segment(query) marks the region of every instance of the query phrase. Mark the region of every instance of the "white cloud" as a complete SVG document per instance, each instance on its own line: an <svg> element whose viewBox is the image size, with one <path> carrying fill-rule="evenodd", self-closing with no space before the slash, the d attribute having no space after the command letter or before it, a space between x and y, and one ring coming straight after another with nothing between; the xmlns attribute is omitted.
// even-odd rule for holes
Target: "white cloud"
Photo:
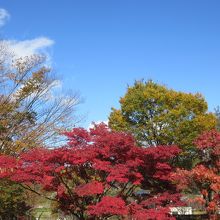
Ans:
<svg viewBox="0 0 220 220"><path fill-rule="evenodd" d="M56 89L62 89L62 81L60 80L55 80L51 83L51 87L52 87Z"/></svg>
<svg viewBox="0 0 220 220"><path fill-rule="evenodd" d="M103 121L99 120L100 121L97 121L90 123L87 129L88 130L94 128L94 124L98 124L96 125L103 123L107 125L108 125L108 120Z"/></svg>
<svg viewBox="0 0 220 220"><path fill-rule="evenodd" d="M7 21L9 20L10 16L10 15L7 10L6 10L2 8L0 8L0 27L4 26Z"/></svg>
<svg viewBox="0 0 220 220"><path fill-rule="evenodd" d="M35 54L42 53L40 52L46 53L46 51L45 49L53 45L54 43L54 41L46 37L41 37L30 40L17 41L15 40L8 40L4 42L7 44L7 47L12 53L15 58L23 57L28 56Z"/></svg>

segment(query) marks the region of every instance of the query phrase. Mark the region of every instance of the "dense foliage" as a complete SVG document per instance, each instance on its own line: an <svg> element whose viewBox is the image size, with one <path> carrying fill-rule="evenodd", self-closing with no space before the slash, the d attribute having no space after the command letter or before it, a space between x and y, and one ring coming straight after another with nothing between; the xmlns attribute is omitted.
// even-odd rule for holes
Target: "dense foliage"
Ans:
<svg viewBox="0 0 220 220"><path fill-rule="evenodd" d="M132 133L140 144L147 146L170 145L175 144L179 146L183 149L186 149L192 146L193 140L203 131L215 128L216 122L216 117L212 114L207 112L207 104L201 94L194 94L175 91L151 81L146 82L136 81L133 86L129 86L125 95L120 100L121 108L118 110L113 108L109 118L109 125L113 130L122 131L128 131Z"/></svg>
<svg viewBox="0 0 220 220"><path fill-rule="evenodd" d="M195 142L198 150L198 153L200 157L200 161L194 168L190 170L186 170L178 169L174 176L174 180L179 184L179 188L184 190L187 193L200 195L202 196L194 200L201 203L209 214L217 214L220 208L220 132L213 130L212 131L206 132L199 136Z"/></svg>
<svg viewBox="0 0 220 220"><path fill-rule="evenodd" d="M54 85L54 81L48 78L48 69L44 67L44 58L37 56L15 60L9 70L2 55L0 59L0 88L5 88L0 95L0 217L7 220L23 214L31 208L27 205L28 191L52 201L55 209L61 211L64 216L71 216L77 219L100 219L169 220L176 219L171 213L170 208L185 205L186 198L190 194L191 202L198 203L211 217L216 216L220 208L220 132L211 129L219 126L219 111L215 115L207 112L207 104L200 94L190 94L174 91L150 81L146 82L135 82L134 86L129 87L124 97L120 99L121 106L120 110L113 109L109 119L109 127L104 124L95 125L89 131L82 128L75 128L71 131L63 133L68 143L64 146L58 147L55 137L58 132L68 127L71 110L78 101L77 97L70 99L55 99L50 103L50 90ZM45 148L45 144L55 142L54 148Z"/></svg>
<svg viewBox="0 0 220 220"><path fill-rule="evenodd" d="M219 132L220 130L220 109L219 105L216 109L215 107L215 114L217 119L217 123L216 128Z"/></svg>
<svg viewBox="0 0 220 220"><path fill-rule="evenodd" d="M2 220L8 220L16 218L16 217L25 215L27 211L31 208L26 202L27 200L27 196L24 192L24 189L11 181L1 179L0 186L0 215Z"/></svg>
<svg viewBox="0 0 220 220"><path fill-rule="evenodd" d="M175 146L162 146L146 148L142 148L135 145L134 139L129 135L125 133L112 131L102 123L89 131L89 132L81 128L77 128L70 132L65 133L69 140L68 145L64 147L52 150L40 148L32 150L22 154L19 159L0 157L1 177L6 178L19 183L25 188L33 191L36 184L41 185L44 190L51 193L50 199L58 201L58 208L68 215L74 216L78 219L106 219L112 216L122 217L128 216L134 219L174 219L170 214L169 207L181 205L180 195L178 191L171 181L173 169L169 162L181 151Z"/></svg>

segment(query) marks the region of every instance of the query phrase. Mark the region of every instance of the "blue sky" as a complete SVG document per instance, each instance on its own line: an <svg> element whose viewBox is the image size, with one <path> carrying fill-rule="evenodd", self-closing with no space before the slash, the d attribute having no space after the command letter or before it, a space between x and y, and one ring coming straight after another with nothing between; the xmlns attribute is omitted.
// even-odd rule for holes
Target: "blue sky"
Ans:
<svg viewBox="0 0 220 220"><path fill-rule="evenodd" d="M119 107L118 99L124 95L128 84L132 85L135 79L150 79L174 89L187 92L201 92L205 97L212 111L220 102L219 98L220 88L220 1L216 0L150 0L77 0L67 0L63 1L41 0L36 1L24 0L15 1L11 0L0 0L0 8L5 9L2 17L0 12L0 32L1 38L10 40L16 47L20 54L40 50L50 54L52 65L63 82L63 89L68 90L79 91L85 102L77 108L77 114L86 114L87 116L82 125L86 127L92 121L106 120L112 107Z"/></svg>

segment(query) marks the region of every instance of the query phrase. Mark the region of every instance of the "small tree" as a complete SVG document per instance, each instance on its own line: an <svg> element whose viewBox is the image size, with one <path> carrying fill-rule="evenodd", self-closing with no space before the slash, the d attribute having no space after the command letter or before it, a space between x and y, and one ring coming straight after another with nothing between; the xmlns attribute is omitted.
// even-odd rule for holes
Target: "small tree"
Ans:
<svg viewBox="0 0 220 220"><path fill-rule="evenodd" d="M200 194L201 196L199 202L203 204L206 210L210 215L211 220L214 213L214 219L217 219L216 216L220 208L220 133L214 130L204 133L197 139L195 143L197 147L200 158L200 162L191 170L183 170L179 169L174 175L174 179L179 184L179 188L185 190L185 192L195 194Z"/></svg>

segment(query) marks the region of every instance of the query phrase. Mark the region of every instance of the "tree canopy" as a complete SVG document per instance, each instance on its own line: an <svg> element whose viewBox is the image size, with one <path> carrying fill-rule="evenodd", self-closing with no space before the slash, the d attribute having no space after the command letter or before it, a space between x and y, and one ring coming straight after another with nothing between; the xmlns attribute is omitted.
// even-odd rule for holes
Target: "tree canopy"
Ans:
<svg viewBox="0 0 220 220"><path fill-rule="evenodd" d="M79 102L79 97L77 94L69 95L55 94L54 90L57 85L58 81L53 75L51 68L47 67L45 60L45 56L41 55L34 55L27 57L23 57L16 59L10 53L4 41L0 41L0 152L6 154L15 154L36 146L55 143L59 140L55 139L61 131L65 131L65 129L73 126L76 121L73 114L74 108Z"/></svg>
<svg viewBox="0 0 220 220"><path fill-rule="evenodd" d="M205 209L210 215L214 214L215 215L219 212L220 204L220 132L215 130L204 132L204 133L198 137L195 143L197 147L200 160L196 166L193 169L189 170L178 169L174 175L174 179L176 183L178 183L179 188L183 190L184 192L192 195L194 194L201 195L198 199L198 197L194 198L194 202L198 202L205 207Z"/></svg>
<svg viewBox="0 0 220 220"><path fill-rule="evenodd" d="M182 192L200 195L198 200L210 216L214 213L215 217L219 209L220 175L219 160L220 133L212 129L218 127L219 111L215 115L208 112L208 106L201 94L194 94L175 91L152 81L136 81L133 86L129 86L125 95L120 99L121 109L113 109L109 117L109 127L102 123L88 130L81 128L68 129L75 123L72 112L74 108L79 102L79 98L76 94L70 97L55 95L53 90L56 86L57 81L51 77L51 69L47 67L44 56L35 55L16 59L9 59L8 52L0 43L0 189L0 216L4 219L12 218L18 215L24 215L26 211L30 209L26 202L30 192L52 201L56 209L62 212L63 216L71 216L79 220L94 219L108 219L112 217L119 219L173 220L170 207L184 206ZM61 131L67 144L59 146L59 132ZM182 166L180 158L184 162L186 166ZM46 144L53 148L45 148Z"/></svg>
<svg viewBox="0 0 220 220"><path fill-rule="evenodd" d="M125 95L120 100L120 109L116 109L112 108L112 111L109 117L109 125L111 129L118 131L126 131L132 133L140 145L151 146L176 144L183 149L190 148L194 139L202 132L216 127L216 118L214 114L208 112L208 107L206 102L202 95L198 93L195 94L180 92L167 88L166 86L160 85L152 81L142 82L144 81L136 81L133 86L129 86Z"/></svg>
<svg viewBox="0 0 220 220"><path fill-rule="evenodd" d="M102 123L89 131L81 128L76 128L66 134L69 140L68 145L62 148L50 150L42 148L34 149L22 154L19 160L8 156L0 156L0 166L2 170L0 178L8 178L12 181L18 182L26 189L34 191L34 186L41 185L45 191L51 194L49 199L57 201L58 209L62 210L66 215L71 215L79 219L107 219L113 215L119 218L127 216L138 220L147 219L176 219L170 213L169 207L176 206L182 204L178 190L172 182L172 176L173 168L168 161L175 157L180 151L176 146L171 146L168 152L164 146L141 148L136 145L133 137L125 133L112 131Z"/></svg>

